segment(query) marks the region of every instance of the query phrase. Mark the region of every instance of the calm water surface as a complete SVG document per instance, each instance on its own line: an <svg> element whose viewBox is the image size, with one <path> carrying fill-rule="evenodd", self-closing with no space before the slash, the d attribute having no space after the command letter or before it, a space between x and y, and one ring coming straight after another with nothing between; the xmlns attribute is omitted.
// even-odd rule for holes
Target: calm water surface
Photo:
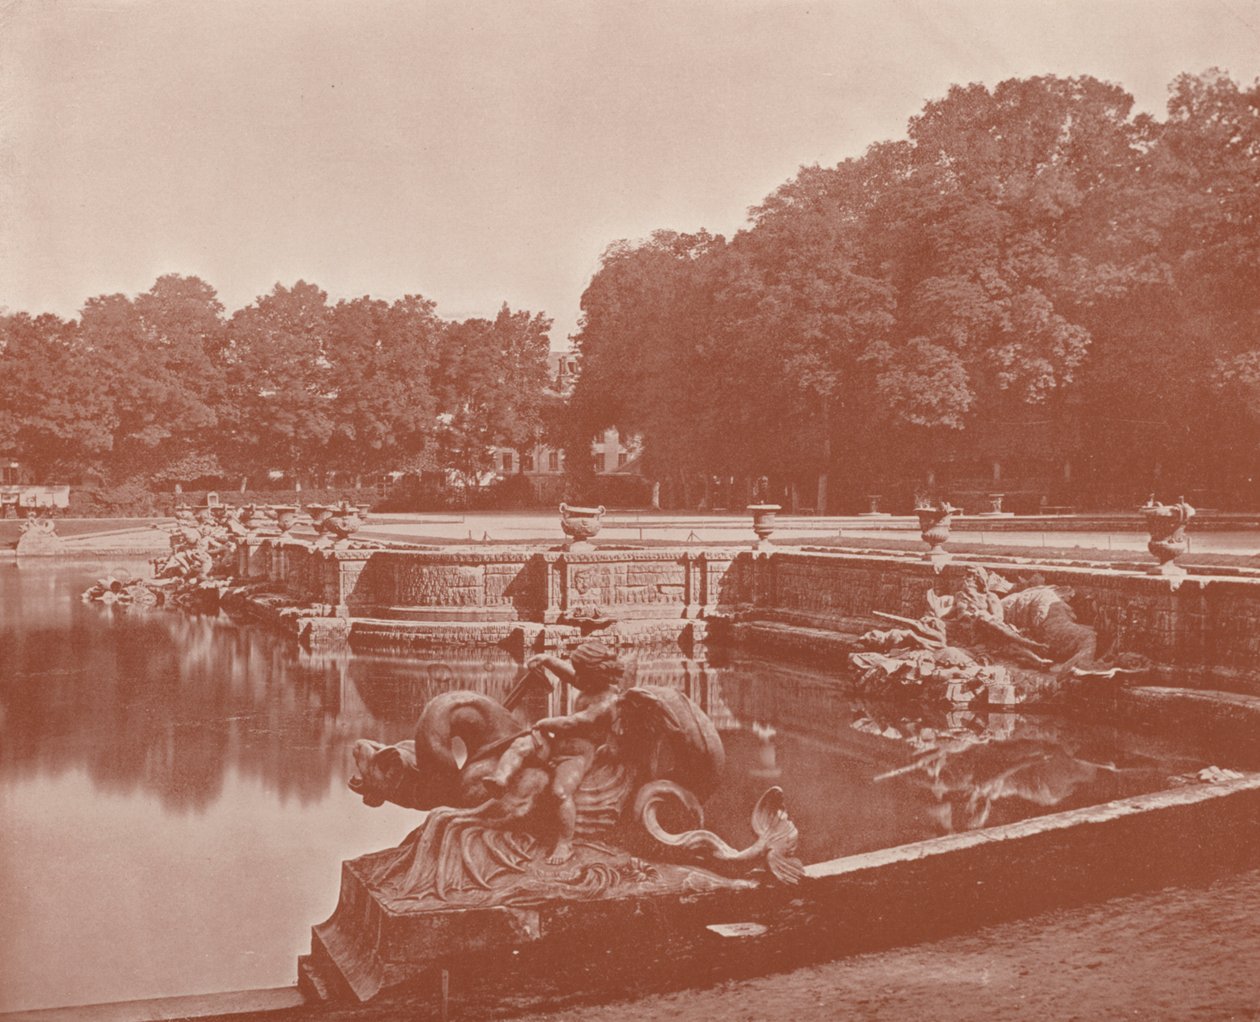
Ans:
<svg viewBox="0 0 1260 1022"><path fill-rule="evenodd" d="M426 698L449 687L476 688L501 698L516 679L517 665L503 654L478 651L436 662L381 658L319 658L298 651L263 629L216 617L84 605L77 598L99 569L0 566L0 1011L288 984L309 941L309 926L328 917L336 903L341 860L395 844L418 822L418 814L390 806L370 810L347 790L349 744L359 736L395 741L408 737ZM902 710L855 702L825 673L749 660L715 663L642 655L631 663L636 681L685 688L721 729L729 760L727 783L707 807L707 824L737 843L749 840L748 815L757 797L771 784L782 785L801 831L803 858L814 861L1155 789L1204 762L1152 738L1101 725L1067 727L1042 718L966 713L907 718Z"/></svg>

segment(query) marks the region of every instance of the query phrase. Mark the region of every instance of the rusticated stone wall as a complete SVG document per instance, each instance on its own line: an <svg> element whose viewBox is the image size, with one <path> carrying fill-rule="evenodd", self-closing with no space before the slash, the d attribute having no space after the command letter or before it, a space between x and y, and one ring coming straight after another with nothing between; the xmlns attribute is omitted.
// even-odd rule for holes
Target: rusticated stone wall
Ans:
<svg viewBox="0 0 1260 1022"><path fill-rule="evenodd" d="M1236 675L1250 683L1260 683L1260 577L1189 575L1175 585L1167 578L1130 570L1039 564L987 564L1011 580L1038 575L1050 584L1072 588L1071 602L1080 620L1097 628L1101 653L1135 652L1176 667ZM759 562L759 596L753 618L848 633L867 625L875 610L916 618L926 611L926 591L952 592L970 561L949 563L938 575L927 562L903 558L824 554L777 553Z"/></svg>
<svg viewBox="0 0 1260 1022"><path fill-rule="evenodd" d="M851 633L870 627L874 610L917 618L924 612L926 591L952 592L969 561L958 560L937 573L929 563L911 557L705 548L602 549L583 553L476 548L433 551L355 550L314 551L302 543L265 541L247 554L251 571L263 571L295 601L329 607L328 614L390 621L574 624L600 617L619 622L678 622L730 617ZM1107 568L1043 564L990 564L1011 579L1038 574L1048 583L1070 587L1079 620L1098 628L1101 653L1135 651L1172 666L1234 675L1260 686L1260 576L1187 576L1176 586L1165 577Z"/></svg>
<svg viewBox="0 0 1260 1022"><path fill-rule="evenodd" d="M702 618L713 613L747 607L753 599L751 556L743 551L666 549L571 552L488 549L453 549L438 551L410 551L354 549L317 551L297 542L265 542L249 558L250 565L267 565L267 578L297 601L331 606L342 616L425 621L528 621L548 624L604 617L619 621Z"/></svg>

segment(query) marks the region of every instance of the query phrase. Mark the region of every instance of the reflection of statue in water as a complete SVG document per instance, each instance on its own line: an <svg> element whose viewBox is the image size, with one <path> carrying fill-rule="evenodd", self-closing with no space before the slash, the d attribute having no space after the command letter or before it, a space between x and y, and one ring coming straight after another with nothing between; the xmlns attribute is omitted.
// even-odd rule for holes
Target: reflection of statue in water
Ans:
<svg viewBox="0 0 1260 1022"><path fill-rule="evenodd" d="M968 709L957 709L934 719L899 719L892 722L879 707L868 706L864 715L852 723L853 729L907 744L916 751L912 762L874 777L877 783L905 777L928 787L936 804L929 813L947 833L986 827L996 809L1004 807L1008 818L1029 815L1034 807L1051 808L1087 796L1089 788L1102 789L1098 801L1116 797L1113 789L1120 783L1162 782L1163 775L1155 763L1138 758L1125 767L1081 755L1053 724L1011 714L977 714Z"/></svg>
<svg viewBox="0 0 1260 1022"><path fill-rule="evenodd" d="M715 789L725 759L721 741L708 717L679 690L649 686L617 691L622 668L611 650L599 643L583 643L568 663L553 657L531 658L530 670L550 669L582 690L573 714L541 719L532 730L524 727L498 702L476 692L446 692L428 701L421 714L414 741L392 746L361 740L353 747L357 773L349 784L370 806L387 802L432 811L399 848L360 859L370 884L389 904L431 906L517 903L545 898L590 898L611 890L699 890L744 883L722 875L762 866L781 881L793 882L803 874L795 857L796 829L784 810L779 788L766 792L753 815L758 841L739 851L706 830L671 833L657 819L661 806L671 800L698 816L701 802ZM688 858L686 864L672 865L654 859L672 849ZM467 752L462 763L454 755L456 737Z"/></svg>
<svg viewBox="0 0 1260 1022"><path fill-rule="evenodd" d="M1108 677L1145 670L1148 665L1135 656L1122 657L1118 664L1101 664L1096 660L1097 636L1093 628L1078 622L1068 600L1073 592L1065 587L1047 585L1037 576L1020 590L1001 576L980 566L969 566L953 596L927 592L928 612L916 620L876 611L876 615L893 621L902 627L868 631L857 640L858 652L850 653L850 663L859 670L858 683L862 688L904 692L907 684L957 702L965 702L983 690L1012 683L1026 690L1056 689L1063 677Z"/></svg>

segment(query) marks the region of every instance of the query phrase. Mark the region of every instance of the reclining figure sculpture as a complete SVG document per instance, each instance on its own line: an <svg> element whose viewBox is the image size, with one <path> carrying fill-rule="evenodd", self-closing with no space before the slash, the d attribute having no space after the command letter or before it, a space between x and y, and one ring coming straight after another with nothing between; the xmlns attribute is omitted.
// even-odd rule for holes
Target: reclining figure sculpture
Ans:
<svg viewBox="0 0 1260 1022"><path fill-rule="evenodd" d="M372 888L395 908L516 904L548 898L588 898L629 885L637 890L699 890L745 884L738 876L761 867L780 882L795 883L804 873L795 855L798 832L785 810L782 790L773 787L760 798L751 820L758 840L740 851L706 829L671 832L660 821L660 812L671 801L702 823L700 803L715 790L725 759L721 741L710 719L680 691L651 685L618 690L623 671L613 651L600 642L583 642L569 662L547 655L530 658L527 668L556 672L581 691L573 714L541 719L531 728L524 727L504 705L478 692L450 691L429 699L420 715L414 741L388 746L361 738L352 749L357 770L349 785L370 806L392 803L429 812L425 820L397 849L364 857ZM467 752L462 761L456 756L456 738Z"/></svg>
<svg viewBox="0 0 1260 1022"><path fill-rule="evenodd" d="M848 660L858 673L858 687L868 690L904 691L907 687L954 702L965 702L998 685L1017 689L1016 702L1033 693L1044 694L1060 689L1063 678L1105 678L1138 673L1150 668L1144 658L1123 654L1115 664L1099 662L1097 630L1078 621L1069 602L1072 590L1034 578L1021 588L995 572L974 565L968 568L953 595L925 594L929 610L917 620L877 611L875 616L891 620L901 627L870 630L859 637Z"/></svg>

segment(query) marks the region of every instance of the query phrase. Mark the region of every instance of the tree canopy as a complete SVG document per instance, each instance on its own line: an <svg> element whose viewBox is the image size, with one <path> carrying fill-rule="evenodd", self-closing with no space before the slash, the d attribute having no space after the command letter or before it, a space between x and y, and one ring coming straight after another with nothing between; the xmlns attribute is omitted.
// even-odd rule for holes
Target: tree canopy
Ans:
<svg viewBox="0 0 1260 1022"><path fill-rule="evenodd" d="M0 451L15 456L41 480L98 476L108 483L185 481L234 473L255 478L277 470L302 480L337 471L357 476L377 472L453 469L474 478L489 465L490 445L518 446L534 442L541 432L550 320L540 314L503 307L494 319L444 320L431 300L412 294L390 302L365 296L332 304L323 289L307 281L279 285L228 317L212 286L197 278L167 274L140 296L106 295L87 299L77 321L18 313L0 317Z"/></svg>
<svg viewBox="0 0 1260 1022"><path fill-rule="evenodd" d="M1019 447L1075 463L1093 477L1077 485L1146 485L1158 465L1187 484L1250 477L1260 421L1260 84L1244 90L1224 73L1212 71L1172 82L1166 119L1134 114L1132 97L1119 86L1088 77L1042 77L954 87L911 119L905 139L882 142L832 168L806 167L750 211L749 225L731 238L659 231L643 242L611 244L585 294L577 343L583 363L572 406L575 445L607 425L642 434L653 472L681 483L714 475L803 481L831 471L843 493L859 493L896 475L917 472L947 451L974 458Z"/></svg>

